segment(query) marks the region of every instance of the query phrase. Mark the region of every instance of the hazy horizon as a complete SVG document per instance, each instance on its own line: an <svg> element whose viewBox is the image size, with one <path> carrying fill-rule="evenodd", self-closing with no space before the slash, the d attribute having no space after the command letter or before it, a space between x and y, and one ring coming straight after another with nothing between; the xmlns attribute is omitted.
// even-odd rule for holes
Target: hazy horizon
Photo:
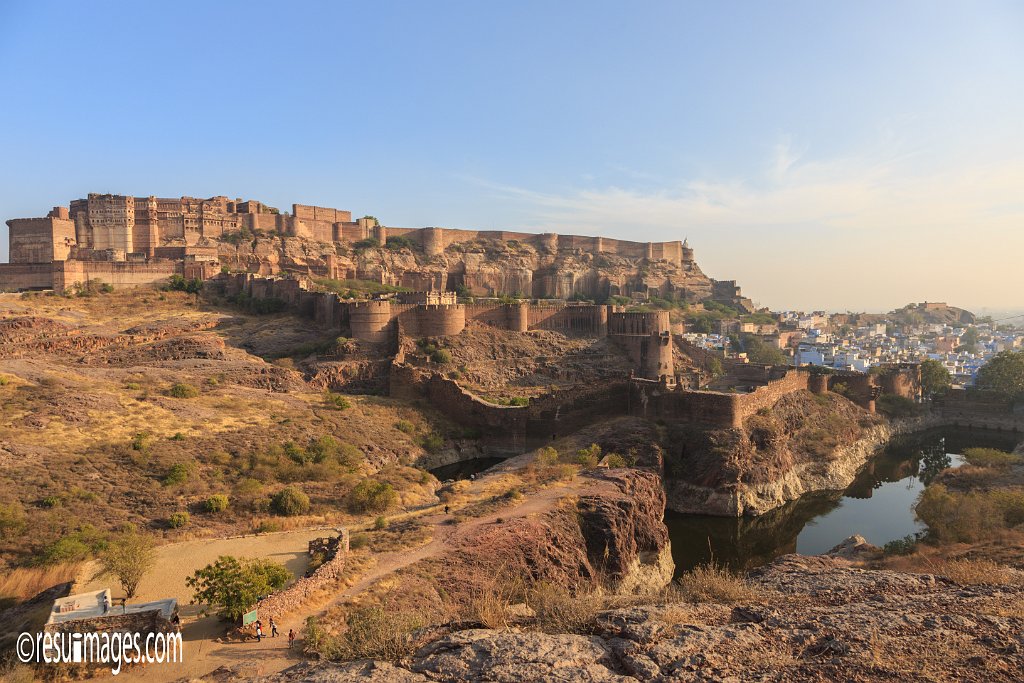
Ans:
<svg viewBox="0 0 1024 683"><path fill-rule="evenodd" d="M518 3L508 6L464 2L348 4L176 3L172 10L153 4L0 1L0 79L8 106L0 110L4 139L0 177L0 219L36 216L88 193L252 197L289 211L291 203L325 205L378 216L385 225L552 231L648 241L689 239L701 268L713 278L737 280L747 297L775 309L887 311L914 301L941 301L977 312L1024 312L1024 137L1024 6L1013 2L716 4ZM7 261L7 226L0 226L0 261Z"/></svg>

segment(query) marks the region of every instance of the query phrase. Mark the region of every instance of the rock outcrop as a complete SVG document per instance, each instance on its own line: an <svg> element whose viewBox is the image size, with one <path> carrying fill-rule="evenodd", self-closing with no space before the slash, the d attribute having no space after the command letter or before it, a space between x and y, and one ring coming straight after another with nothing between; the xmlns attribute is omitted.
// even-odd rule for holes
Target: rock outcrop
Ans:
<svg viewBox="0 0 1024 683"><path fill-rule="evenodd" d="M666 487L669 509L679 512L728 516L759 515L792 501L809 492L845 489L872 455L902 428L866 412L844 398L833 394L818 396L802 391L784 397L773 408L748 418L742 428L710 430L686 427L671 437L673 443L682 445L666 456Z"/></svg>
<svg viewBox="0 0 1024 683"><path fill-rule="evenodd" d="M592 633L582 635L476 629L454 632L428 644L398 664L363 661L341 664L304 664L268 678L273 681L487 681L518 683L533 681L729 681L916 680L1019 681L1024 667L1024 585L960 586L940 576L857 569L843 555L863 545L853 539L839 547L836 555L811 557L788 555L751 575L757 597L735 604L658 603L600 612Z"/></svg>

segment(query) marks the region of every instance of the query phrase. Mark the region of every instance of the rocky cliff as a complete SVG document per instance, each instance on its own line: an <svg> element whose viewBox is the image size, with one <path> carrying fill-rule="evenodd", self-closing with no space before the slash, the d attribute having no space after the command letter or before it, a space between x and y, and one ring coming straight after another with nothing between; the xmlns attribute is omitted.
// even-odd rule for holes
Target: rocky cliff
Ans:
<svg viewBox="0 0 1024 683"><path fill-rule="evenodd" d="M691 426L675 427L669 441L677 446L666 454L666 487L669 509L681 512L733 516L762 514L812 491L844 489L852 482L857 472L876 450L892 436L892 428L882 418L868 413L844 398L835 394L815 395L803 390L784 397L771 410L763 410L747 419L741 428L710 430Z"/></svg>
<svg viewBox="0 0 1024 683"><path fill-rule="evenodd" d="M370 247L357 250L341 244L323 243L297 237L259 237L239 243L218 242L219 261L231 269L266 274L290 272L340 279L361 279L419 290L464 288L475 296L490 296L504 294L532 297L567 298L577 294L600 299L611 294L649 293L691 301L698 301L713 294L713 283L692 260L680 264L667 260L625 257L613 254L593 253L579 248L550 250L538 245L517 241L479 240L451 245L441 254L428 256L414 246L395 248Z"/></svg>
<svg viewBox="0 0 1024 683"><path fill-rule="evenodd" d="M858 569L850 561L865 545L857 538L824 557L785 556L751 576L748 595L726 604L662 600L597 613L587 633L543 633L526 630L460 630L430 642L398 663L365 660L342 664L306 663L265 679L275 681L376 681L380 682L479 681L522 683L533 681L811 681L834 680L857 681L900 680L1018 681L1024 666L1024 585L959 585L942 576ZM215 678L233 680L232 670L224 669Z"/></svg>

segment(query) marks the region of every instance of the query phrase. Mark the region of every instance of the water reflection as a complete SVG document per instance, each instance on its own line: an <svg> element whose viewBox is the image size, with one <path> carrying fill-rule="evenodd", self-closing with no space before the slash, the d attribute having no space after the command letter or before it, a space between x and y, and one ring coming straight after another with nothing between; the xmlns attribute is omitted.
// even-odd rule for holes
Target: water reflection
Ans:
<svg viewBox="0 0 1024 683"><path fill-rule="evenodd" d="M783 554L795 552L814 554L825 552L847 536L858 533L877 545L917 532L922 528L914 518L912 507L923 487L944 469L962 463L959 454L969 447L988 447L1010 450L1017 444L1016 435L994 432L942 429L918 433L896 439L869 462L845 491L812 493L759 517L730 518L666 513L666 524L669 530L677 573L714 560L736 569L749 569L762 565Z"/></svg>

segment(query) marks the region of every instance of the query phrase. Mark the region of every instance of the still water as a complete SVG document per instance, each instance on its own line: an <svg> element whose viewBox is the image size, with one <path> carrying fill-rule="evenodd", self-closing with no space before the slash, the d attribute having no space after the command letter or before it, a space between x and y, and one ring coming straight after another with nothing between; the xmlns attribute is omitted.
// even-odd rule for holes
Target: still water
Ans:
<svg viewBox="0 0 1024 683"><path fill-rule="evenodd" d="M913 505L924 486L942 469L962 464L961 454L965 448L984 447L1013 450L1020 436L1004 433L940 428L897 438L869 462L845 491L813 493L759 517L728 518L667 512L664 520L669 530L677 573L712 560L737 569L749 569L765 564L780 555L788 553L815 554L826 552L851 534L859 534L877 546L922 530L923 526L914 519Z"/></svg>
<svg viewBox="0 0 1024 683"><path fill-rule="evenodd" d="M505 458L489 457L482 458L474 458L442 466L429 470L439 481L468 479L471 475L480 473L503 461Z"/></svg>

